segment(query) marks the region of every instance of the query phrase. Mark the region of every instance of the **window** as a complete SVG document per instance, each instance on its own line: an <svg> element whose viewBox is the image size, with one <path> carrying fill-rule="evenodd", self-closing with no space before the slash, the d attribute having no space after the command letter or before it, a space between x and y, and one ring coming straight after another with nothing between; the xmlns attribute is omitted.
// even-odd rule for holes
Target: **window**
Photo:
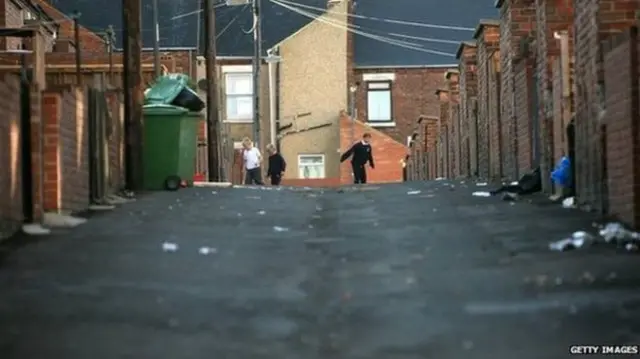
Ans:
<svg viewBox="0 0 640 359"><path fill-rule="evenodd" d="M299 178L304 179L320 179L325 178L325 172L324 155L299 155L298 158Z"/></svg>
<svg viewBox="0 0 640 359"><path fill-rule="evenodd" d="M23 20L26 21L33 20L37 20L37 16L31 12L26 10L23 10Z"/></svg>
<svg viewBox="0 0 640 359"><path fill-rule="evenodd" d="M391 122L392 120L391 82L386 81L384 82L367 82L367 114L369 122Z"/></svg>
<svg viewBox="0 0 640 359"><path fill-rule="evenodd" d="M251 73L227 73L225 76L226 102L226 114L227 120L244 122L248 121L252 121L253 115L253 79Z"/></svg>

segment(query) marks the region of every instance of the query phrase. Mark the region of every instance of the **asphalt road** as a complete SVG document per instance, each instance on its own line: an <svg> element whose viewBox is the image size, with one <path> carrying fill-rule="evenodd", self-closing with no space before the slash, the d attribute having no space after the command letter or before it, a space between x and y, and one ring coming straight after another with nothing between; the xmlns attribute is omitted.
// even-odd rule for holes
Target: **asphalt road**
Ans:
<svg viewBox="0 0 640 359"><path fill-rule="evenodd" d="M337 190L192 189L147 195L112 212L96 215L85 225L2 253L0 264L0 359L114 359L118 358L155 359L451 359L542 359L569 358L570 345L640 344L640 276L635 255L603 247L564 253L548 251L548 241L560 239L576 230L591 229L591 219L585 214L548 205L503 202L498 199L471 197L476 185L442 182Z"/></svg>

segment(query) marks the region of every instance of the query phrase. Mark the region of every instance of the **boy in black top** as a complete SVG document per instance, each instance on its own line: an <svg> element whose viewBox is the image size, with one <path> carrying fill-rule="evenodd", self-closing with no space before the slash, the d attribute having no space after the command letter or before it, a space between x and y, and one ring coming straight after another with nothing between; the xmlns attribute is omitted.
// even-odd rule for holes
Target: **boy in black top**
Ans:
<svg viewBox="0 0 640 359"><path fill-rule="evenodd" d="M343 162L352 156L351 161L354 179L354 184L366 184L367 181L365 165L368 161L371 168L375 168L372 154L372 150L370 142L371 140L371 134L365 133L363 136L362 141L356 143L346 152L342 155L340 161Z"/></svg>
<svg viewBox="0 0 640 359"><path fill-rule="evenodd" d="M268 169L267 176L270 177L272 185L276 186L280 185L282 177L286 169L286 163L283 157L279 152L278 154L276 147L272 144L267 145L267 150L269 154L268 163Z"/></svg>

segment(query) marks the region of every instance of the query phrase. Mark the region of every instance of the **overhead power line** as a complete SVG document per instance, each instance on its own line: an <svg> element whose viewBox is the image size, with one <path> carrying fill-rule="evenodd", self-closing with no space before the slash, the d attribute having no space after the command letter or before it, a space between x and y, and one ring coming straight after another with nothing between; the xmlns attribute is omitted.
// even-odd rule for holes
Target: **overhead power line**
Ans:
<svg viewBox="0 0 640 359"><path fill-rule="evenodd" d="M391 19L375 17L334 11L314 6L302 4L287 0L278 0L278 1L292 6L325 12L340 15L344 15L355 18L389 23L402 25L419 27L440 29L458 31L475 31L475 28L470 27L456 26L432 24L433 23L417 22ZM367 0L372 1L374 0Z"/></svg>
<svg viewBox="0 0 640 359"><path fill-rule="evenodd" d="M384 43L399 47L413 50L432 54L450 57L455 57L455 54L441 51L426 49L419 44L415 44L404 41L397 40L382 36L372 34L358 30L354 26L350 26L349 24L326 18L294 7L283 3L278 0L269 0L273 3L280 6L316 21L346 30L352 33Z"/></svg>

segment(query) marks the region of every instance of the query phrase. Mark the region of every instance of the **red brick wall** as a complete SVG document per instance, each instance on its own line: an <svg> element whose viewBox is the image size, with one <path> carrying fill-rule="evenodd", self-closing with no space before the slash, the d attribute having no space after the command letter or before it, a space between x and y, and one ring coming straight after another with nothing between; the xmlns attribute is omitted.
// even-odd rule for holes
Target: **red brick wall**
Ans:
<svg viewBox="0 0 640 359"><path fill-rule="evenodd" d="M447 84L447 88L450 94L449 118L448 123L450 124L448 137L449 139L449 173L452 178L458 178L460 175L460 128L459 107L460 97L459 74L452 72L448 74Z"/></svg>
<svg viewBox="0 0 640 359"><path fill-rule="evenodd" d="M563 79L562 66L560 56L547 59L551 65L551 89L553 105L552 122L552 129L553 133L551 137L553 139L551 156L553 164L557 163L561 157L568 154L566 147L566 128L563 119L563 87L562 83Z"/></svg>
<svg viewBox="0 0 640 359"><path fill-rule="evenodd" d="M430 117L425 119L425 144L427 168L427 172L426 179L433 179L437 178L437 135L439 118Z"/></svg>
<svg viewBox="0 0 640 359"><path fill-rule="evenodd" d="M33 2L41 7L49 17L56 21L59 27L58 32L58 40L68 40L75 42L74 22L66 15L54 7L46 1L42 0L32 0ZM106 45L101 36L93 32L82 26L79 27L80 36L80 40L82 52L90 52L103 53L107 50Z"/></svg>
<svg viewBox="0 0 640 359"><path fill-rule="evenodd" d="M18 77L13 75L2 76L0 83L0 112L4 115L0 116L0 166L1 170L0 175L0 237L11 234L23 220L22 206L21 151L20 112L20 86Z"/></svg>
<svg viewBox="0 0 640 359"><path fill-rule="evenodd" d="M477 130L477 146L478 176L482 178L489 178L490 174L489 129L489 124L490 110L489 106L490 76L490 67L491 55L499 48L500 32L499 26L492 24L481 24L479 30L476 34L476 39L478 43L477 56L477 68L478 94L477 98L478 110L476 132Z"/></svg>
<svg viewBox="0 0 640 359"><path fill-rule="evenodd" d="M518 168L518 174L523 174L529 172L533 167L534 136L533 121L533 102L535 99L533 92L533 80L535 61L527 57L516 60L513 64L514 78L515 114L516 121Z"/></svg>
<svg viewBox="0 0 640 359"><path fill-rule="evenodd" d="M0 118L0 168L4 169L0 174L0 228L3 221L13 224L12 229L23 220L22 211L22 188L21 163L22 159L20 147L23 133L21 133L20 84L19 78L12 74L0 74L0 110L3 114ZM31 134L29 134L32 144L33 201L34 199L33 213L36 220L42 217L41 194L41 142L40 130L41 126L40 119L40 93L32 87L31 92Z"/></svg>
<svg viewBox="0 0 640 359"><path fill-rule="evenodd" d="M21 14L21 10L13 1L3 0L0 4L0 27L13 28L19 28L23 26L24 22ZM22 48L22 39L15 37L0 37L0 50L16 50Z"/></svg>
<svg viewBox="0 0 640 359"><path fill-rule="evenodd" d="M497 180L503 178L503 164L505 156L505 150L504 145L509 134L504 132L502 125L500 108L503 101L501 101L501 76L499 59L500 55L499 51L494 51L491 55L489 60L488 81L487 105L488 113L489 158L489 163L490 167L489 172L489 178Z"/></svg>
<svg viewBox="0 0 640 359"><path fill-rule="evenodd" d="M449 100L450 102L449 92L445 90L441 90L437 92L440 103L440 111L438 124L436 134L437 132L436 143L437 165L436 178L449 177L449 163L448 140L448 131L449 111Z"/></svg>
<svg viewBox="0 0 640 359"><path fill-rule="evenodd" d="M513 64L514 58L520 56L520 44L522 39L528 37L533 33L536 22L536 12L535 1L527 0L504 0L500 6L501 26L500 49L500 60L501 72L500 81L501 85L500 118L501 136L503 140L501 144L501 174L505 177L513 180L518 178L517 152L518 146L517 141L518 137L514 110L514 71Z"/></svg>
<svg viewBox="0 0 640 359"><path fill-rule="evenodd" d="M460 105L459 109L460 123L460 162L461 176L470 176L475 170L470 169L472 166L470 153L477 151L475 144L475 119L472 117L473 111L471 104L471 98L477 96L476 59L477 47L463 43L460 53L459 60L459 69Z"/></svg>
<svg viewBox="0 0 640 359"><path fill-rule="evenodd" d="M640 117L638 112L640 108L638 92L640 72L638 58L638 39L637 27L632 29L607 41L604 51L604 79L607 87L606 96L606 114L604 119L607 123L606 142L607 179L609 191L608 195L610 213L620 218L625 222L634 226L640 225L640 162Z"/></svg>
<svg viewBox="0 0 640 359"><path fill-rule="evenodd" d="M605 154L603 145L605 137L604 127L601 121L604 87L602 83L602 70L600 42L612 33L622 30L636 22L635 13L640 4L637 0L584 0L575 10L575 60L576 96L575 100L576 112L576 187L578 202L590 204L599 212L606 212L607 208Z"/></svg>
<svg viewBox="0 0 640 359"><path fill-rule="evenodd" d="M402 182L402 169L401 160L405 157L408 152L407 147L382 131L372 128L359 121L355 121L355 137L360 138L366 131L372 135L372 143L374 159L376 168L372 169L367 168L368 183L381 183ZM344 113L340 121L341 149L343 153L353 144L351 138L351 119ZM353 183L350 164L348 160L341 164L341 171L340 184L346 184Z"/></svg>
<svg viewBox="0 0 640 359"><path fill-rule="evenodd" d="M44 142L44 210L49 211L62 211L75 212L85 210L88 206L90 201L89 184L89 165L88 124L85 92L80 88L74 88L49 89L44 93L42 101L43 108Z"/></svg>
<svg viewBox="0 0 640 359"><path fill-rule="evenodd" d="M367 118L367 104L366 85L363 81L362 75L372 73L395 73L395 80L392 85L392 108L395 127L377 129L392 137L398 142L405 143L407 137L412 134L417 119L421 116L438 116L439 112L438 100L432 95L436 90L443 87L445 83L444 76L446 69L440 68L404 68L388 69L355 69L355 80L361 83L356 94L356 104L358 119L365 122Z"/></svg>

